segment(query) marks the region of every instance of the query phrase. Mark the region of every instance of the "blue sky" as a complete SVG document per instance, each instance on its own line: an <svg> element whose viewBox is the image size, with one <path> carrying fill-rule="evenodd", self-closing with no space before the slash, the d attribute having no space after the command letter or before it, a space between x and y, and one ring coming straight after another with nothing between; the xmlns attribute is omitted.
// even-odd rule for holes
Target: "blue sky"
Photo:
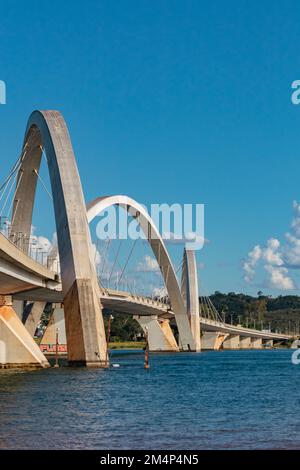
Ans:
<svg viewBox="0 0 300 470"><path fill-rule="evenodd" d="M299 292L297 234L290 226L293 216L293 200L300 200L299 177L300 171L300 106L291 105L291 83L300 77L299 30L300 4L296 1L274 2L226 1L85 1L6 1L0 0L1 13L0 32L0 79L7 83L7 105L0 105L1 175L5 174L19 153L28 116L33 109L58 109L63 113L70 131L87 201L99 195L119 193L129 195L146 204L163 202L204 203L207 244L198 255L199 263L205 263L200 273L201 286L206 294L215 290L257 292L261 286L266 293L283 293L272 277L269 269L288 269L280 274L293 278L293 288L284 292ZM53 228L49 226L48 202L42 198L38 206L38 231L49 236ZM242 264L257 243L261 249L260 255L252 266L257 275L245 282ZM269 256L267 243L272 237L280 241L280 247L272 246L283 263ZM287 241L285 233L291 230L297 241ZM293 249L295 256L292 262L290 256ZM292 285L283 282L285 288Z"/></svg>

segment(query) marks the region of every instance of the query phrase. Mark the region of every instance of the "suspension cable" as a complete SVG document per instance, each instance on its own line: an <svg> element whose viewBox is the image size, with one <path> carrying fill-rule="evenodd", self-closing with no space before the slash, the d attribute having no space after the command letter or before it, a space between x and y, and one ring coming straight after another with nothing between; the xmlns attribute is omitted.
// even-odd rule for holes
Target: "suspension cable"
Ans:
<svg viewBox="0 0 300 470"><path fill-rule="evenodd" d="M126 282L125 280L128 289L131 296L133 296L135 292L134 286L129 284L128 280L126 278ZM116 257L116 263L118 266L121 271L122 269L122 267L118 259ZM111 246L113 246L112 244Z"/></svg>
<svg viewBox="0 0 300 470"><path fill-rule="evenodd" d="M5 200L4 203L0 212L0 217L2 217L3 212L5 208L10 195L17 178L18 174L17 172L16 172L14 177L12 183Z"/></svg>
<svg viewBox="0 0 300 470"><path fill-rule="evenodd" d="M209 297L208 296L208 300L211 306L215 313L217 319L223 323L223 318L222 320L221 316L213 303Z"/></svg>
<svg viewBox="0 0 300 470"><path fill-rule="evenodd" d="M209 307L207 303L207 300L205 296L202 297L204 308L204 313L206 310L206 318L210 319L210 311Z"/></svg>
<svg viewBox="0 0 300 470"><path fill-rule="evenodd" d="M5 180L1 186L0 187L0 193L3 189L3 193L0 197L0 201L1 200L9 182L14 174L18 169L21 164L23 157L26 154L24 154L20 156L14 164Z"/></svg>
<svg viewBox="0 0 300 470"><path fill-rule="evenodd" d="M136 245L137 239L135 239L131 249L124 266L121 272L120 278L118 280L117 286L119 286L119 284L122 278L124 272L127 266L132 254L134 249Z"/></svg>
<svg viewBox="0 0 300 470"><path fill-rule="evenodd" d="M24 172L21 168L20 176L17 183L15 191L15 195L16 194L18 189L24 173ZM9 218L9 215L11 211L15 198L13 197L12 199L7 213ZM12 219L11 225L13 225L14 220L13 220ZM19 200L18 202L17 200L17 206L18 204ZM16 211L13 218L14 219L15 215Z"/></svg>
<svg viewBox="0 0 300 470"><path fill-rule="evenodd" d="M111 242L111 240L109 237L106 248L104 255L104 258L102 268L100 275L100 278L103 274L105 265L106 265L106 261L109 247Z"/></svg>
<svg viewBox="0 0 300 470"><path fill-rule="evenodd" d="M33 171L36 175L40 181L46 192L52 201L53 201L53 199L52 195L49 191L41 176L39 174L35 168Z"/></svg>
<svg viewBox="0 0 300 470"><path fill-rule="evenodd" d="M210 301L209 297L206 297L206 301L208 305L210 311L213 319L216 321L218 320L217 312L216 311L213 307L212 303Z"/></svg>
<svg viewBox="0 0 300 470"><path fill-rule="evenodd" d="M120 240L119 243L116 255L115 256L115 257L112 267L110 275L108 280L108 284L109 284L113 273L113 271L115 267L118 257L121 247L122 240Z"/></svg>
<svg viewBox="0 0 300 470"><path fill-rule="evenodd" d="M201 310L203 313L203 317L206 318L206 306L204 301L203 296L200 297L201 301Z"/></svg>
<svg viewBox="0 0 300 470"><path fill-rule="evenodd" d="M177 274L182 267L183 265L183 261L182 259L178 266L175 272Z"/></svg>

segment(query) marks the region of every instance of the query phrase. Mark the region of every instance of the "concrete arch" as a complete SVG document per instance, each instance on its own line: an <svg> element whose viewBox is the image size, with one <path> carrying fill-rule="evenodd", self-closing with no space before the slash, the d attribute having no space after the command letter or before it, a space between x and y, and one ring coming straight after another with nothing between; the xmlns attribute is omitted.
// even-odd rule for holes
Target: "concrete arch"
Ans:
<svg viewBox="0 0 300 470"><path fill-rule="evenodd" d="M20 232L25 237L29 237L31 232L33 206L35 197L37 178L43 149L46 154L52 190L61 269L62 285L64 301L69 362L74 364L92 366L105 366L106 343L101 304L99 298L99 289L95 267L90 259L91 241L82 187L71 142L66 124L60 113L56 111L34 111L28 121L23 147L21 166L18 174L12 219L11 236L13 240Z"/></svg>
<svg viewBox="0 0 300 470"><path fill-rule="evenodd" d="M138 221L151 247L155 257L159 265L166 287L175 316L180 337L181 349L195 351L196 347L193 337L186 309L181 293L174 268L162 238L152 219L142 205L131 198L123 195L116 195L114 196L100 197L87 204L87 217L89 223L101 212L114 205L118 205L122 207L134 216L138 216Z"/></svg>
<svg viewBox="0 0 300 470"><path fill-rule="evenodd" d="M190 322L192 334L196 344L196 349L200 351L201 350L200 329L199 295L197 267L195 252L194 250L187 250L185 247L183 257L182 271L181 288L181 292Z"/></svg>

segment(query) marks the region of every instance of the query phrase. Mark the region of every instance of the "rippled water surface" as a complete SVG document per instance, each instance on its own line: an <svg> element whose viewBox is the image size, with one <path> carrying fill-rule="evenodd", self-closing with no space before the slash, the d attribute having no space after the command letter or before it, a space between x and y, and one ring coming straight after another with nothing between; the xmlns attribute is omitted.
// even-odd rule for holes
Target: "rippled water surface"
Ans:
<svg viewBox="0 0 300 470"><path fill-rule="evenodd" d="M143 354L139 352L113 352L112 361L121 367L108 370L73 369L66 367L31 372L15 371L0 371L0 448L5 449L162 449L207 449L300 448L300 367L291 364L291 350L264 350L260 351L238 351L206 352L198 354L151 354L151 370L143 370Z"/></svg>

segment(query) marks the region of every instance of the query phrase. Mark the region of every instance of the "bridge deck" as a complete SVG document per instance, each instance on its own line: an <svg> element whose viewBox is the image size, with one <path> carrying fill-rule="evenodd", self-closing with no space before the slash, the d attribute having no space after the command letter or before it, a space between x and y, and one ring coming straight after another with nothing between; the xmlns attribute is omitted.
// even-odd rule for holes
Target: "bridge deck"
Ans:
<svg viewBox="0 0 300 470"><path fill-rule="evenodd" d="M61 289L61 285L57 274L31 258L18 248L3 235L0 232L0 294L3 295L13 294L15 299L33 301L46 301L55 303L59 303L63 301L63 297ZM101 293L101 301L104 308L120 313L144 316L155 315L165 318L174 319L174 314L171 309L170 305L148 298L110 289L107 289ZM200 321L202 331L217 331L230 334L256 338L286 340L291 338L291 336L282 334L262 331L228 324L201 317Z"/></svg>
<svg viewBox="0 0 300 470"><path fill-rule="evenodd" d="M266 339L270 339L287 340L292 338L292 336L279 333L275 333L253 329L247 328L241 326L237 326L216 321L201 317L200 321L202 330L207 331L218 331L222 333L227 333L232 335L236 335L248 337L252 337Z"/></svg>
<svg viewBox="0 0 300 470"><path fill-rule="evenodd" d="M25 291L34 287L45 287L54 288L59 282L57 274L31 258L9 240L0 232L0 294L4 295L13 294L19 292Z"/></svg>

